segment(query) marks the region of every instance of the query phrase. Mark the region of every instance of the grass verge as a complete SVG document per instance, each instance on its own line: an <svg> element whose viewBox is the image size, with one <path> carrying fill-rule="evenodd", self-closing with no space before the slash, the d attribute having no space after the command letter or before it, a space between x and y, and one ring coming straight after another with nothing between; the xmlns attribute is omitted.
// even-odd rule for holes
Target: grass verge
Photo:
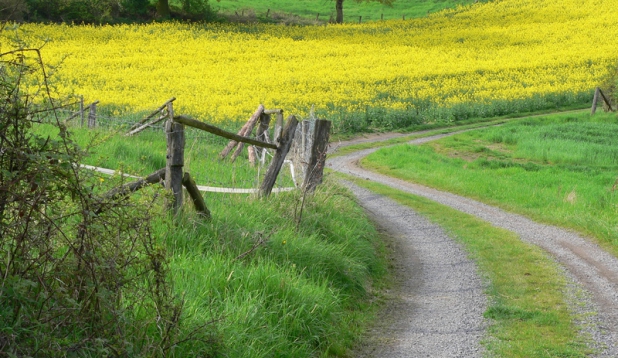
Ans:
<svg viewBox="0 0 618 358"><path fill-rule="evenodd" d="M366 149L382 147L405 143L415 139L436 135L481 128L499 125L509 122L509 121L546 115L546 111L540 111L533 114L524 114L504 116L488 119L484 118L480 118L448 124L449 123L438 123L431 125L426 125L410 127L406 130L413 131L421 131L419 132L399 136L382 141L374 141L347 146L338 149L330 156L339 156ZM348 135L335 135L333 141L350 139L355 137ZM582 113L588 109L568 109L564 113Z"/></svg>
<svg viewBox="0 0 618 358"><path fill-rule="evenodd" d="M331 183L320 186L315 195L305 200L302 219L298 225L301 198L298 193L283 193L264 200L236 197L225 203L214 201L212 222L203 222L188 214L174 227L162 221L156 230L169 250L170 265L177 291L184 294L187 327L194 327L214 320L220 346L218 354L233 357L304 357L345 355L372 314L371 298L374 285L379 285L386 273L381 244L376 231L346 190ZM194 354L200 348L187 345L179 356Z"/></svg>
<svg viewBox="0 0 618 358"><path fill-rule="evenodd" d="M489 335L484 342L491 356L508 357L583 357L590 353L583 339L579 336L564 295L566 282L558 266L540 248L521 242L515 234L506 230L494 227L479 219L420 197L399 191L380 184L354 178L346 178L357 184L379 194L389 197L403 205L410 207L445 229L457 240L463 244L489 284L487 292L490 298L490 304L484 315L491 320Z"/></svg>
<svg viewBox="0 0 618 358"><path fill-rule="evenodd" d="M368 156L363 162L364 166L382 173L484 201L544 222L574 229L585 235L596 237L600 243L614 254L618 254L618 197L616 193L616 183L618 176L618 148L612 138L618 133L618 121L613 114L598 114L594 116L584 113L570 113L523 119L500 126L463 133L419 146L405 145L382 149Z"/></svg>

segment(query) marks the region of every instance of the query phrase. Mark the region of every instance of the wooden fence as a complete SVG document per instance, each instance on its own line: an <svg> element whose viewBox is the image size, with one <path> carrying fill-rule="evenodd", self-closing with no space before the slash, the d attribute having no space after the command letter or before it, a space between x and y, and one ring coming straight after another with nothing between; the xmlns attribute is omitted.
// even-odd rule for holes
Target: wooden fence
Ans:
<svg viewBox="0 0 618 358"><path fill-rule="evenodd" d="M268 148L275 151L265 176L258 190L259 197L266 197L270 195L288 154L293 145L295 154L290 161L294 162L293 167L301 168L302 173L301 177L302 185L296 185L311 193L322 180L329 135L331 125L329 121L321 120L303 121L301 125L302 131L297 130L299 122L295 116L290 115L284 123L282 109L266 109L261 104L244 126L236 133L229 132L217 127L184 115L174 115L173 103L176 98L171 98L147 116L130 126L124 135L132 136L165 120L165 131L167 144L166 167L158 170L144 178L112 190L107 195L111 197L125 196L147 185L163 181L166 189L171 191L172 194L167 206L175 215L183 203L183 187L186 189L197 211L209 219L211 214L195 182L189 172L184 172L185 126L207 132L231 140L221 153L219 158L224 159L236 147L230 160L235 161L247 143L249 161L254 165L259 161L263 166ZM82 99L80 106L80 110L71 114L67 121L79 116L83 118L88 110L88 128L96 127L96 108L99 100L84 108ZM273 114L275 117L273 135L271 140L269 130ZM252 132L257 126L256 135L252 138Z"/></svg>
<svg viewBox="0 0 618 358"><path fill-rule="evenodd" d="M594 115L596 111L599 100L602 98L603 102L603 107L605 111L614 111L611 101L606 97L602 90L598 87L596 87L593 99L591 110L591 115Z"/></svg>

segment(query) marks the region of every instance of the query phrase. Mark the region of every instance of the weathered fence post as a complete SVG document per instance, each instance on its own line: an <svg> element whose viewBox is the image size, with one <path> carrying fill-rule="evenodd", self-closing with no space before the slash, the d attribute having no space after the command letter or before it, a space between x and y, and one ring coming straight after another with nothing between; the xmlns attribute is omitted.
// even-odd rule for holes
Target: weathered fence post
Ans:
<svg viewBox="0 0 618 358"><path fill-rule="evenodd" d="M88 118L88 128L94 128L96 125L96 108L99 101L94 101L90 106L90 108Z"/></svg>
<svg viewBox="0 0 618 358"><path fill-rule="evenodd" d="M330 130L331 126L331 122L326 120L317 120L315 123L315 127L313 133L313 141L308 162L307 169L303 186L306 192L313 192L318 185L321 184L323 176L323 171L325 163Z"/></svg>
<svg viewBox="0 0 618 358"><path fill-rule="evenodd" d="M79 108L80 114L80 124L83 129L84 123L84 100L83 96L84 95L80 96L80 104Z"/></svg>
<svg viewBox="0 0 618 358"><path fill-rule="evenodd" d="M596 111L598 101L600 92L600 88L598 87L596 87L593 98L591 111L591 115L594 115Z"/></svg>
<svg viewBox="0 0 618 358"><path fill-rule="evenodd" d="M319 17L320 15L318 12L316 16L316 21L319 21Z"/></svg>
<svg viewBox="0 0 618 358"><path fill-rule="evenodd" d="M271 114L264 113L260 116L259 125L256 134L256 139L265 142L269 142L268 133L268 129L270 124ZM257 153L252 154L253 150L249 152L249 160L252 165L256 165L256 155L261 158L263 154L266 149L262 148L256 148Z"/></svg>
<svg viewBox="0 0 618 358"><path fill-rule="evenodd" d="M362 16L359 16L359 25L362 21Z"/></svg>
<svg viewBox="0 0 618 358"><path fill-rule="evenodd" d="M289 116L281 138L278 147L259 190L259 197L265 197L269 196L275 183L286 156L289 151L291 145L295 134L298 121L294 115Z"/></svg>
<svg viewBox="0 0 618 358"><path fill-rule="evenodd" d="M184 125L176 122L173 119L166 121L167 150L165 178L165 188L172 191L173 199L167 204L169 210L170 208L175 216L183 202L182 182L183 180L184 153L185 140L184 131Z"/></svg>
<svg viewBox="0 0 618 358"><path fill-rule="evenodd" d="M255 123L264 111L264 107L261 103L257 109L247 122L236 135L243 136L247 136L247 132L250 126L251 131L255 125ZM229 153L239 142L232 139L220 154L220 159L224 159Z"/></svg>

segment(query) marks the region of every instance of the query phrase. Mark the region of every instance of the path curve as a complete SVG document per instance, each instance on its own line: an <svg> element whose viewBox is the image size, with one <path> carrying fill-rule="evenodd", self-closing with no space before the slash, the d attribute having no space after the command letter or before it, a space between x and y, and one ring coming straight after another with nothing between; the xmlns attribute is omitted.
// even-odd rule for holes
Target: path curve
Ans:
<svg viewBox="0 0 618 358"><path fill-rule="evenodd" d="M595 346L599 351L598 357L618 357L618 259L606 252L590 241L570 231L556 227L537 223L523 216L506 212L495 207L464 197L396 179L363 169L358 164L360 159L377 150L373 148L356 152L346 155L328 159L327 165L333 170L381 183L402 191L421 196L485 220L495 226L507 229L518 234L523 241L539 246L551 255L565 270L576 286L582 287L588 292L583 296L590 297L593 312L599 313L582 329L590 334ZM454 133L433 136L412 140L409 144L420 144L454 134ZM360 195L358 200L364 207L368 204ZM410 354L401 356L413 357L418 355ZM440 354L436 356L452 356ZM344 142L339 146L345 146Z"/></svg>

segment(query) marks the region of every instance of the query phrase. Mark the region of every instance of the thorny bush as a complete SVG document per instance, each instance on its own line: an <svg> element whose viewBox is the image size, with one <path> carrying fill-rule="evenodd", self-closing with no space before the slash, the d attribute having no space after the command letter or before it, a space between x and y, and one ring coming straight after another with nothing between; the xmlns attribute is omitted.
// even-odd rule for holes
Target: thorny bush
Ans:
<svg viewBox="0 0 618 358"><path fill-rule="evenodd" d="M63 103L55 99L39 49L26 47L17 42L7 43L6 30L0 31L0 356L168 356L180 340L180 320L183 303L173 295L166 271L165 249L158 246L151 231L151 216L155 206L156 194L127 198L116 198L103 195L108 188L91 171L81 168L78 164L85 153L72 139L71 134L59 119L56 111ZM41 122L53 129L41 135L34 130Z"/></svg>

